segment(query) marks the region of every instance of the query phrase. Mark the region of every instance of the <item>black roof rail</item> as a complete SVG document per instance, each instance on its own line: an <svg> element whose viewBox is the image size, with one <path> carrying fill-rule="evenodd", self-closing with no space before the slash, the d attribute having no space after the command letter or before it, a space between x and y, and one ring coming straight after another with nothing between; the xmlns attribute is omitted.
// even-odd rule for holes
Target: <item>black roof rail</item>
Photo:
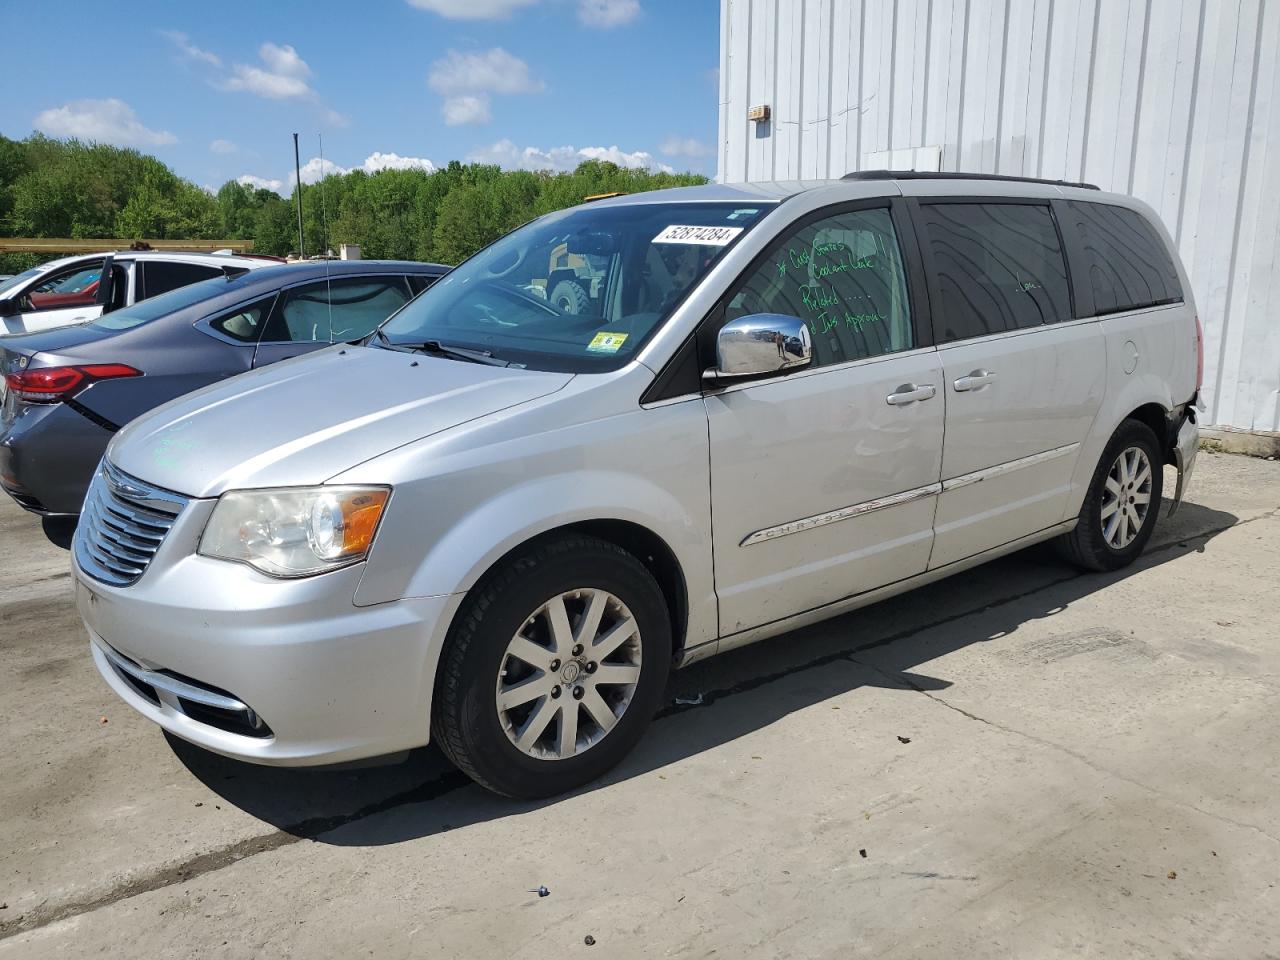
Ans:
<svg viewBox="0 0 1280 960"><path fill-rule="evenodd" d="M907 180L930 179L996 181L1034 183L1097 190L1101 189L1093 183L992 174L956 172L900 171L882 169L849 172L840 178L844 180L885 180L892 179Z"/></svg>

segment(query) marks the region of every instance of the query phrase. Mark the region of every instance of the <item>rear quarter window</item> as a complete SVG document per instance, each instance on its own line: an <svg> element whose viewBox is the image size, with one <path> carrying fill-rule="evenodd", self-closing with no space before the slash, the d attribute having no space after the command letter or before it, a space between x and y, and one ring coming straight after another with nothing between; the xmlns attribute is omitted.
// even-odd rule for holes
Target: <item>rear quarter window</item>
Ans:
<svg viewBox="0 0 1280 960"><path fill-rule="evenodd" d="M1165 243L1149 222L1137 212L1126 208L1093 202L1072 201L1068 204L1075 228L1082 244L1087 272L1086 281L1092 291L1096 314L1105 314L1181 301L1183 295L1176 267Z"/></svg>

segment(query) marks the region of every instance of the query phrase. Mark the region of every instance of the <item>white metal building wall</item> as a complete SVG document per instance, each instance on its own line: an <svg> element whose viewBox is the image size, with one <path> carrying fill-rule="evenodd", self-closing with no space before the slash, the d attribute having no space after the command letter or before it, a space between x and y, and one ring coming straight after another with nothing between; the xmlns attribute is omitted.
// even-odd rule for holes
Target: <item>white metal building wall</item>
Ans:
<svg viewBox="0 0 1280 960"><path fill-rule="evenodd" d="M1206 335L1205 422L1256 431L1280 431L1280 268L1273 262L1280 237L1280 0L721 0L719 171L723 181L823 178L866 167L867 155L886 150L940 145L942 169L1082 180L1145 199L1162 215L1189 270ZM757 125L746 118L752 105L770 105L771 121Z"/></svg>

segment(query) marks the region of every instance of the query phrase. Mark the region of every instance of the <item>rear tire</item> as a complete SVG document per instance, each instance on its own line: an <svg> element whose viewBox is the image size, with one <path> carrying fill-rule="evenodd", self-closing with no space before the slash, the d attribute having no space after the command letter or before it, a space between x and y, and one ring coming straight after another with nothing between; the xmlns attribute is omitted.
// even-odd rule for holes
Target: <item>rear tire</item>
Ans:
<svg viewBox="0 0 1280 960"><path fill-rule="evenodd" d="M433 738L457 767L487 789L511 797L531 799L561 794L596 779L620 761L641 737L661 702L673 649L666 599L651 573L637 558L611 543L590 536L568 535L533 545L488 574L465 601L441 656L433 704Z"/></svg>
<svg viewBox="0 0 1280 960"><path fill-rule="evenodd" d="M1100 458L1082 506L1076 528L1054 541L1058 551L1066 560L1086 570L1109 571L1129 565L1141 554L1152 534L1157 521L1162 494L1163 460L1156 437L1148 426L1136 420L1125 420L1116 431Z"/></svg>

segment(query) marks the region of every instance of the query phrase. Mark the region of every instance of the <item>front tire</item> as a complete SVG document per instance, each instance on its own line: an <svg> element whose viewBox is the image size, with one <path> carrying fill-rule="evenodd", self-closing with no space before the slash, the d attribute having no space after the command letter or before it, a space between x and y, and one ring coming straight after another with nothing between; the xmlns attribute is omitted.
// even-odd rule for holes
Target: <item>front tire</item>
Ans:
<svg viewBox="0 0 1280 960"><path fill-rule="evenodd" d="M1148 426L1136 420L1125 420L1111 438L1097 466L1080 512L1076 529L1057 540L1058 551L1069 561L1085 570L1110 571L1129 565L1140 555L1154 531L1162 496L1163 460L1156 437Z"/></svg>
<svg viewBox="0 0 1280 960"><path fill-rule="evenodd" d="M659 706L669 670L672 647L670 621L664 595L652 575L638 559L613 544L590 536L572 535L544 541L510 559L486 576L464 603L440 661L433 704L433 737L456 766L486 788L506 796L533 799L562 793L594 780L620 761L638 741Z"/></svg>

